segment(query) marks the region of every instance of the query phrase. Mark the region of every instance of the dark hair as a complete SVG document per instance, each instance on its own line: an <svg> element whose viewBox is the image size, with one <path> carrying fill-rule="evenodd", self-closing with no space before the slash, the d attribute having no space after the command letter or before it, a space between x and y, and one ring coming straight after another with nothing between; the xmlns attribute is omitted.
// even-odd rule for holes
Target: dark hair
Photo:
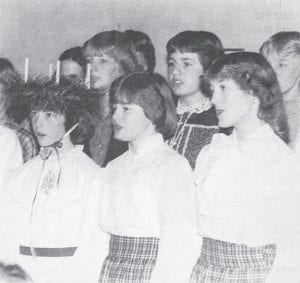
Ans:
<svg viewBox="0 0 300 283"><path fill-rule="evenodd" d="M5 58L0 58L0 78L1 82L12 82L21 80L21 78L19 74L16 70L12 63L9 60Z"/></svg>
<svg viewBox="0 0 300 283"><path fill-rule="evenodd" d="M16 117L22 116L21 113L14 113L10 111L10 107L12 99L14 94L9 91L9 89L18 84L21 83L21 79L19 75L15 69L13 65L8 59L4 58L0 58L0 90L1 94L0 95L0 99L1 107L5 108L6 115L10 118L8 119L16 120L20 120ZM13 118L14 117L17 119Z"/></svg>
<svg viewBox="0 0 300 283"><path fill-rule="evenodd" d="M140 70L139 69L136 60L130 49L130 45L124 34L124 33L114 30L110 31L106 31L98 33L89 40L84 43L83 48L83 52L85 57L90 56L96 56L103 52L107 54L118 62L124 74L126 74Z"/></svg>
<svg viewBox="0 0 300 283"><path fill-rule="evenodd" d="M168 57L173 53L177 51L184 52L198 53L199 60L203 67L204 71L206 71L210 65L215 59L224 54L223 46L219 38L213 33L205 31L193 31L187 30L189 31L184 31L179 33L173 37L169 40L166 47L167 49Z"/></svg>
<svg viewBox="0 0 300 283"><path fill-rule="evenodd" d="M74 47L64 51L60 56L59 59L60 61L71 60L75 62L80 65L83 69L84 73L86 72L86 67L87 63L85 58L81 47Z"/></svg>
<svg viewBox="0 0 300 283"><path fill-rule="evenodd" d="M209 81L214 80L222 81L227 79L232 80L244 91L258 98L260 105L259 103L258 117L268 123L273 128L274 132L286 142L289 142L287 120L283 102L282 95L276 75L269 63L265 60L263 56L257 53L247 52L238 52L225 55L216 60L210 67L207 72L206 77Z"/></svg>
<svg viewBox="0 0 300 283"><path fill-rule="evenodd" d="M176 108L174 100L174 94L172 90L163 76L157 73L153 73L153 77L154 81L160 92L164 98L166 106L166 117L163 132L164 139L167 140L171 138L174 134L177 126L177 121Z"/></svg>
<svg viewBox="0 0 300 283"><path fill-rule="evenodd" d="M140 31L130 30L125 30L124 33L127 39L131 45L133 49L133 54L136 54L136 52L139 52L143 54L146 61L146 71L151 72L153 72L156 64L155 50L154 46L149 36L146 34ZM137 59L137 63L139 64L139 62ZM140 66L143 68L144 70L144 66Z"/></svg>
<svg viewBox="0 0 300 283"><path fill-rule="evenodd" d="M14 102L14 108L23 108L27 112L27 116L29 116L30 112L34 110L41 111L49 111L64 115L65 117L65 129L67 131L78 122L78 126L74 129L70 135L71 139L74 144L82 144L90 139L94 132L94 127L92 123L92 117L97 113L96 104L96 95L94 94L95 90L88 90L83 85L75 84L67 80L61 80L59 86L52 81L39 79L30 81L22 86L19 90L18 98Z"/></svg>
<svg viewBox="0 0 300 283"><path fill-rule="evenodd" d="M0 262L0 279L5 279L7 283L11 282L11 283L24 281L25 282L32 282L32 280L29 275L25 272L26 271L19 266L20 265L14 264L6 264L2 262Z"/></svg>
<svg viewBox="0 0 300 283"><path fill-rule="evenodd" d="M293 56L300 55L300 33L296 31L285 32L283 31L277 33L273 35L266 41L263 44L260 48L260 52L264 57L268 57L272 52L279 54L277 55L282 55L286 56L291 55Z"/></svg>
<svg viewBox="0 0 300 283"><path fill-rule="evenodd" d="M165 125L166 113L166 107L165 100L158 87L155 82L153 75L150 73L145 72L141 73L132 73L126 76L117 79L113 82L110 90L110 94L112 99L112 104L122 103L129 104L131 103L136 104L143 108L145 115L148 119L152 121L155 126L157 131L163 134Z"/></svg>

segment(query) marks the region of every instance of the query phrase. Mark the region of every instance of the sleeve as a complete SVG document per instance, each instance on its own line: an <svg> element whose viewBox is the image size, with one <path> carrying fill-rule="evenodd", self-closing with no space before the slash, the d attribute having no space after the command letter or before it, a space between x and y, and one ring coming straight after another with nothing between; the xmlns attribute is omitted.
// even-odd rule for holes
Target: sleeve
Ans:
<svg viewBox="0 0 300 283"><path fill-rule="evenodd" d="M107 152L111 138L112 134L112 127L111 123L110 118L108 118L104 121L99 120L95 120L95 131L93 136L90 140L89 147L90 145L90 153L92 158L98 165L103 166Z"/></svg>
<svg viewBox="0 0 300 283"><path fill-rule="evenodd" d="M276 182L277 183L272 186L277 188L270 201L269 199L272 210L267 211L269 219L277 219L272 221L273 225L274 233L276 244L276 255L274 263L266 282L271 283L279 283L283 282L296 283L300 283L300 216L300 178L298 172L300 171L300 167L297 161L290 160L289 162L291 166L285 166L280 173L281 179L275 178Z"/></svg>
<svg viewBox="0 0 300 283"><path fill-rule="evenodd" d="M158 256L156 264L153 272L151 281L152 283L179 282L189 282L189 278L196 260L200 253L201 239L197 234L196 221L195 196L195 191L193 182L192 171L186 160L180 159L176 159L172 164L168 164L168 167L164 174L168 179L163 189L159 195L160 219L161 217L160 230L161 234L160 238Z"/></svg>
<svg viewBox="0 0 300 283"><path fill-rule="evenodd" d="M17 136L13 131L8 129L8 130L1 134L0 137L0 148L1 152L0 165L0 188L2 187L6 179L13 170L20 166L23 162L22 154L22 150Z"/></svg>
<svg viewBox="0 0 300 283"><path fill-rule="evenodd" d="M87 200L83 217L81 221L81 231L80 238L77 251L74 257L74 263L78 266L77 270L82 273L82 282L97 282L103 262L108 253L109 241L109 235L100 229L98 225L98 211L100 192L101 186L102 174L100 174L94 178L90 181L88 186L89 190Z"/></svg>

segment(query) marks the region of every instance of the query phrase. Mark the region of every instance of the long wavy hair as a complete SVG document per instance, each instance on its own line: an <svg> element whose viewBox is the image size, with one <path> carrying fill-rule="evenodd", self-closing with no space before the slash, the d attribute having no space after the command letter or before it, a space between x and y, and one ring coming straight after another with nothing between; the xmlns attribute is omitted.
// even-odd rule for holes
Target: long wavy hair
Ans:
<svg viewBox="0 0 300 283"><path fill-rule="evenodd" d="M217 59L209 68L205 76L207 82L214 80L221 81L228 80L233 80L240 88L242 90L258 98L259 104L258 117L270 125L275 133L284 141L288 144L289 138L289 133L287 121L282 95L276 75L272 68L263 56L257 53L247 52L238 52L225 55Z"/></svg>

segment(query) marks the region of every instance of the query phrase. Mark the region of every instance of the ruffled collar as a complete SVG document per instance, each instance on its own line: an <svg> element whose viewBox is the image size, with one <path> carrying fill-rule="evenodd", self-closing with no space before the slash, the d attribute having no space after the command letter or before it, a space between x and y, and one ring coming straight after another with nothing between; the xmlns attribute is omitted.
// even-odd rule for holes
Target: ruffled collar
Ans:
<svg viewBox="0 0 300 283"><path fill-rule="evenodd" d="M178 114L180 115L187 112L200 114L201 113L208 110L212 107L212 104L209 98L204 98L202 101L192 105L187 106L183 105L182 104L179 99L176 109L177 113Z"/></svg>

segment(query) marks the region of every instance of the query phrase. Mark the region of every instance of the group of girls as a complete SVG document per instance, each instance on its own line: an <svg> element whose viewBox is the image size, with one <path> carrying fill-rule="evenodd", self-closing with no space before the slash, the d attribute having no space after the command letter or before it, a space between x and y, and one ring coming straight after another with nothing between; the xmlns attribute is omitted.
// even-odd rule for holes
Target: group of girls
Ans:
<svg viewBox="0 0 300 283"><path fill-rule="evenodd" d="M15 262L24 268L36 283L58 282L160 283L239 282L300 282L300 225L298 218L300 194L297 153L300 148L299 140L300 34L296 32L283 32L276 34L263 44L259 53L249 52L226 53L219 38L215 34L204 31L182 31L167 42L168 81L162 76L153 72L155 64L154 47L149 37L142 32L130 31L105 31L97 34L79 47L67 50L60 57L60 81L38 79L25 82L16 77L0 75L1 105L0 150L7 159L1 159L0 174L0 260ZM10 127L8 122L13 122L30 134L40 153L28 161L23 158L25 149L16 128ZM91 69L91 89L83 84L87 63Z"/></svg>

